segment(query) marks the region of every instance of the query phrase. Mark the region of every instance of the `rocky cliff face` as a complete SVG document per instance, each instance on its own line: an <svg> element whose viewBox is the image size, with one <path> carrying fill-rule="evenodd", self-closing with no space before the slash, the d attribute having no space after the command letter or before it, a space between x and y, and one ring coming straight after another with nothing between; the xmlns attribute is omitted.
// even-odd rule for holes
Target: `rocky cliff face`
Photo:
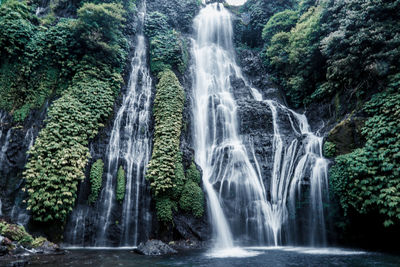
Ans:
<svg viewBox="0 0 400 267"><path fill-rule="evenodd" d="M0 213L4 217L24 225L27 225L29 218L29 213L25 210L23 201L26 196L22 190L24 182L21 176L28 158L27 152L37 136L39 131L43 125L46 114L47 105L41 110L33 111L31 115L21 124L14 123L9 115L4 112L0 113L0 199L2 203Z"/></svg>

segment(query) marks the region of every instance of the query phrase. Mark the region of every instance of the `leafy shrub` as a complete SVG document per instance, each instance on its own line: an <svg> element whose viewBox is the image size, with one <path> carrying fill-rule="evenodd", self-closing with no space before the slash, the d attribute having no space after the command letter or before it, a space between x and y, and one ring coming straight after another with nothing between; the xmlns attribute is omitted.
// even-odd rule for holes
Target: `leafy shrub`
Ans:
<svg viewBox="0 0 400 267"><path fill-rule="evenodd" d="M153 153L147 169L147 179L150 180L155 196L159 194L164 193L172 189L174 184L176 159L179 153L179 147L182 123L182 114L184 102L184 91L174 73L170 69L159 74L160 81L157 85L157 90L154 105L155 127Z"/></svg>
<svg viewBox="0 0 400 267"><path fill-rule="evenodd" d="M400 89L400 75L392 77L392 81L385 92L379 93L373 96L371 100L365 104L364 109L371 116L366 122L362 132L367 141L363 148L355 150L351 153L339 156L335 160L336 164L331 168L330 173L331 187L340 200L341 205L344 210L345 214L350 207L361 213L372 213L376 211L383 215L385 227L400 223L400 139L399 133L400 131Z"/></svg>
<svg viewBox="0 0 400 267"><path fill-rule="evenodd" d="M192 21L202 1L196 0L154 0L147 3L150 11L156 10L166 15L165 16L168 24L172 27L183 32L187 32L191 30Z"/></svg>
<svg viewBox="0 0 400 267"><path fill-rule="evenodd" d="M121 4L109 3L96 4L90 3L86 3L78 10L77 14L79 19L76 25L77 29L77 33L80 37L80 39L84 46L88 51L83 52L93 54L95 58L101 58L104 63L117 69L121 70L121 66L124 66L128 45L126 38L124 38L122 33L126 20L124 16L125 12Z"/></svg>
<svg viewBox="0 0 400 267"><path fill-rule="evenodd" d="M88 201L92 204L96 202L102 185L102 178L104 169L104 165L103 160L99 159L92 165L90 173L91 193L89 196Z"/></svg>
<svg viewBox="0 0 400 267"><path fill-rule="evenodd" d="M295 26L298 19L298 14L296 11L292 10L285 10L277 13L272 16L265 25L262 32L262 37L266 44L269 44L272 37L276 34L280 32L288 32L292 29L291 28Z"/></svg>
<svg viewBox="0 0 400 267"><path fill-rule="evenodd" d="M45 242L48 242L46 238L44 237L38 237L34 239L32 243L32 246L33 248L37 248L44 245Z"/></svg>
<svg viewBox="0 0 400 267"><path fill-rule="evenodd" d="M169 197L158 197L156 201L156 209L157 217L158 221L162 222L166 224L172 222L172 210L177 208L176 207Z"/></svg>
<svg viewBox="0 0 400 267"><path fill-rule="evenodd" d="M241 35L240 38L242 43L248 46L253 47L262 46L262 32L264 27L268 21L272 16L278 12L288 9L292 8L295 2L291 0L283 0L279 1L271 0L248 0L241 8L241 13L249 15L249 23L243 24L242 22L240 31Z"/></svg>
<svg viewBox="0 0 400 267"><path fill-rule="evenodd" d="M187 171L186 176L188 180L190 180L199 185L200 183L201 185L201 175L196 166L194 162L192 162L188 170Z"/></svg>
<svg viewBox="0 0 400 267"><path fill-rule="evenodd" d="M122 81L120 73L126 58L126 39L122 34L125 13L120 4L84 4L78 11L78 20L67 20L66 27L58 29L62 32L66 32L69 26L72 42L68 42L55 31L54 46L50 45L52 51L61 61L61 71L69 80L65 90L60 92L62 96L52 104L48 111L45 127L41 130L35 144L29 151L30 156L24 174L28 196L28 208L32 211L33 219L40 222L48 222L55 221L64 223L67 216L74 206L78 184L84 177L84 170L90 156L88 146L89 140L95 137L112 112L115 97L120 88ZM66 75L65 69L73 69L73 76ZM70 51L68 44L77 48Z"/></svg>
<svg viewBox="0 0 400 267"><path fill-rule="evenodd" d="M163 14L159 12L155 11L148 14L146 18L145 28L145 32L148 37L151 38L161 33L166 33L170 28L168 24L166 15Z"/></svg>
<svg viewBox="0 0 400 267"><path fill-rule="evenodd" d="M203 192L199 186L199 185L192 181L193 180L188 180L185 185L182 194L179 204L182 209L186 211L191 211L194 216L197 217L202 217L202 216L204 212L204 196Z"/></svg>
<svg viewBox="0 0 400 267"><path fill-rule="evenodd" d="M328 141L327 140L324 144L323 149L323 153L325 157L331 158L335 156L336 154L336 147L335 143Z"/></svg>
<svg viewBox="0 0 400 267"><path fill-rule="evenodd" d="M187 65L188 57L187 46L180 33L171 28L171 26L167 24L167 17L159 12L151 12L146 18L145 31L150 40L150 67L152 72L156 74L166 69L174 69L183 73Z"/></svg>
<svg viewBox="0 0 400 267"><path fill-rule="evenodd" d="M49 109L45 127L40 132L35 144L29 151L30 157L24 174L26 179L26 186L29 196L28 207L32 212L35 220L43 222L55 220L64 221L74 205L78 182L85 178L83 171L87 163L89 155L88 140L96 136L98 129L111 113L113 105L115 88L121 80L113 81L116 75L97 69L84 69L77 73L73 80L73 84L64 96L57 100Z"/></svg>
<svg viewBox="0 0 400 267"><path fill-rule="evenodd" d="M155 126L154 143L152 157L148 165L146 177L150 182L156 200L157 214L159 220L165 223L172 222L172 207L176 205L172 198L178 199L184 183L184 176L180 150L179 148L182 123L182 115L184 104L184 93L183 89L174 73L170 70L165 70L159 74L159 82L157 85L157 90L154 105Z"/></svg>
<svg viewBox="0 0 400 267"><path fill-rule="evenodd" d="M322 62L322 58L318 48L320 36L320 19L322 10L321 7L312 7L300 17L295 27L291 29L289 33L280 32L273 36L271 40L271 44L267 49L267 62L280 79L285 88L285 92L289 99L290 103L296 107L301 106L305 100L315 89L316 84L322 79L321 73L319 72L318 68ZM293 22L291 17L287 17L287 25Z"/></svg>
<svg viewBox="0 0 400 267"><path fill-rule="evenodd" d="M22 226L17 225L13 224L10 224L4 221L0 221L0 235L1 235L8 238L13 241L19 242L21 245L26 246L30 246L34 240L32 236L28 233L26 231L24 227Z"/></svg>
<svg viewBox="0 0 400 267"><path fill-rule="evenodd" d="M120 166L117 173L117 181L116 194L116 198L120 203L124 200L126 187L126 179L125 172L122 166Z"/></svg>
<svg viewBox="0 0 400 267"><path fill-rule="evenodd" d="M186 179L182 162L182 153L180 152L178 152L178 154L176 158L174 173L174 186L172 192L172 198L175 199L179 199L182 193L183 188L185 184Z"/></svg>

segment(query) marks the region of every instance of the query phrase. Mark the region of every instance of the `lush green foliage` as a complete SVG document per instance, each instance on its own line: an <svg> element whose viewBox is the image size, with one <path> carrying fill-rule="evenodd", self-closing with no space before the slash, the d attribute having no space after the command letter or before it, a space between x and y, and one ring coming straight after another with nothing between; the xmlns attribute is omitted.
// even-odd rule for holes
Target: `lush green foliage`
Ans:
<svg viewBox="0 0 400 267"><path fill-rule="evenodd" d="M382 214L384 219L384 225L387 226L400 223L400 111L400 74L393 78L391 83L386 91L375 95L365 106L364 109L371 117L366 122L362 131L367 141L363 148L355 150L351 153L339 156L335 159L336 163L330 170L331 186L338 197L345 212L351 207L362 213L368 213L376 211Z"/></svg>
<svg viewBox="0 0 400 267"><path fill-rule="evenodd" d="M161 222L167 224L171 222L172 222L173 216L173 210L176 210L176 205L169 197L165 196L161 197L157 197L156 200L156 207L157 219Z"/></svg>
<svg viewBox="0 0 400 267"><path fill-rule="evenodd" d="M46 238L42 237L39 237L35 238L27 232L23 226L8 223L5 221L1 220L0 223L0 235L6 237L12 241L18 242L20 244L24 246L29 247L36 248L41 246L46 242L48 242Z"/></svg>
<svg viewBox="0 0 400 267"><path fill-rule="evenodd" d="M378 4L372 1L338 1L329 0L325 1L303 1L298 5L298 10L285 12L296 12L302 15L295 26L288 30L295 18L288 15L283 16L279 13L271 18L265 26L265 33L267 49L266 64L275 76L277 82L283 86L291 104L297 107L308 104L313 100L321 101L338 93L347 95L345 108L354 107L356 102L367 98L371 91L383 90L384 81L388 75L394 74L399 67L399 63L397 59L400 55L399 47L400 41L397 34L400 30L399 15L397 11L400 7L400 3L396 1L383 2ZM277 29L275 35L270 38L268 29L275 24L288 26L285 30Z"/></svg>
<svg viewBox="0 0 400 267"><path fill-rule="evenodd" d="M187 180L185 185L184 185L181 197L179 201L179 205L182 210L190 212L197 217L202 217L204 212L204 194L202 190L199 185L201 182L201 173L197 170L196 166L193 161L186 174Z"/></svg>
<svg viewBox="0 0 400 267"><path fill-rule="evenodd" d="M192 162L189 168L186 173L186 176L188 180L190 180L199 185L201 184L201 175L196 166L194 162Z"/></svg>
<svg viewBox="0 0 400 267"><path fill-rule="evenodd" d="M30 234L26 232L25 228L22 226L17 225L13 224L10 224L4 221L0 221L0 235L8 238L13 241L16 241L22 245L26 246L30 246L34 240L34 239Z"/></svg>
<svg viewBox="0 0 400 267"><path fill-rule="evenodd" d="M305 13L301 16L296 25L288 32L279 32L272 37L270 46L267 49L267 62L272 70L278 74L279 82L285 86L285 91L291 104L297 107L301 105L306 97L312 93L316 85L321 78L315 70L322 63L320 59L321 55L318 48L320 36L319 32L321 12L321 8L312 7ZM283 16L280 23L290 26L293 22L293 17L289 16ZM271 24L275 23L272 20Z"/></svg>
<svg viewBox="0 0 400 267"><path fill-rule="evenodd" d="M324 9L321 29L324 36L320 44L321 51L327 60L326 81L319 94L322 97L339 92L362 99L369 95L370 88L381 89L385 84L378 81L384 81L387 76L397 72L400 65L398 59L400 55L398 34L400 30L400 15L397 11L400 7L400 1L378 1L380 2L358 0L354 1L332 1L328 1Z"/></svg>
<svg viewBox="0 0 400 267"><path fill-rule="evenodd" d="M40 108L48 97L53 93L63 91L67 86L67 77L71 75L76 57L72 52L76 43L72 37L72 24L68 21L62 20L56 25L49 29L35 26L36 19L29 12L29 8L23 3L11 1L0 8L0 91L1 98L0 103L0 108L12 112L15 120L20 121L24 120L32 108Z"/></svg>
<svg viewBox="0 0 400 267"><path fill-rule="evenodd" d="M145 31L150 40L150 67L152 72L156 74L166 69L173 69L183 73L186 68L188 57L187 46L181 34L175 30L171 28L167 21L169 19L164 14L157 12L152 12L146 17Z"/></svg>
<svg viewBox="0 0 400 267"><path fill-rule="evenodd" d="M29 152L30 156L25 173L26 187L29 194L28 209L31 209L35 220L39 221L64 220L73 207L75 201L78 182L85 177L83 172L89 158L88 141L97 135L98 129L111 113L114 99L114 91L118 90L121 81L116 73L110 73L104 70L95 68L93 69L83 69L75 75L72 85L62 97L53 103L49 110L45 128L41 130L35 144Z"/></svg>
<svg viewBox="0 0 400 267"><path fill-rule="evenodd" d="M117 181L116 194L116 198L121 204L123 200L124 200L126 187L126 179L125 172L122 166L120 166L117 173Z"/></svg>
<svg viewBox="0 0 400 267"><path fill-rule="evenodd" d="M298 14L296 11L292 10L286 10L277 13L271 17L265 25L262 32L262 37L266 44L269 44L271 40L274 35L280 32L288 32L295 26L298 19Z"/></svg>
<svg viewBox="0 0 400 267"><path fill-rule="evenodd" d="M262 45L262 39L261 37L263 29L271 16L278 12L291 8L294 4L295 1L289 0L262 0L264 1L256 0L248 0L241 9L241 12L247 16L248 20L242 20L242 24L238 25L241 36L238 37L242 43L248 46L253 47Z"/></svg>
<svg viewBox="0 0 400 267"><path fill-rule="evenodd" d="M60 19L56 25L45 27L37 27L38 19L32 15L29 7L23 2L12 0L0 7L0 77L0 108L12 113L16 121L25 120L31 109L39 109L51 95L59 95L68 88L70 80L79 67L79 63L85 57L86 63L96 65L98 60L103 63L120 69L126 57L127 41L122 35L123 25L125 21L122 6L118 4L84 4L78 11L78 19Z"/></svg>
<svg viewBox="0 0 400 267"><path fill-rule="evenodd" d="M182 123L182 114L184 102L184 94L183 89L174 73L170 69L159 74L160 81L157 85L157 91L154 103L155 128L154 143L152 158L148 166L147 177L151 182L152 187L156 196L173 188L175 173L174 173L176 158L179 153L179 147Z"/></svg>
<svg viewBox="0 0 400 267"><path fill-rule="evenodd" d="M336 154L336 144L332 142L328 141L327 140L324 144L323 149L323 153L325 157L331 158L335 156Z"/></svg>
<svg viewBox="0 0 400 267"><path fill-rule="evenodd" d="M104 168L104 164L102 160L98 159L92 166L90 172L90 177L89 175L91 187L91 194L90 194L88 199L89 203L93 203L92 204L96 202L102 185L102 179Z"/></svg>
<svg viewBox="0 0 400 267"><path fill-rule="evenodd" d="M180 151L180 140L182 124L182 115L184 104L184 93L183 89L174 73L170 70L165 70L159 74L159 79L154 106L155 125L154 144L152 156L148 166L146 178L151 182L151 187L155 195L157 216L159 221L167 224L171 222L173 217L173 210L178 209L178 202L181 203L181 208L185 210L190 211L196 216L202 216L204 203L203 194L199 186L200 176L194 164L189 169L186 178L182 162L182 155Z"/></svg>
<svg viewBox="0 0 400 267"><path fill-rule="evenodd" d="M157 212L159 220L165 222L171 221L164 219L173 218L168 215L173 211L161 211L161 207L170 209L171 205L167 205L168 201L166 199L172 198L172 192L176 182L175 169L177 159L180 155L179 147L182 123L182 114L184 103L184 93L183 89L174 73L170 69L159 74L159 82L157 85L157 90L154 105L155 127L153 153L147 169L147 179L151 181L151 186L158 204L161 200L162 204L158 205ZM178 170L178 181L182 179Z"/></svg>
<svg viewBox="0 0 400 267"><path fill-rule="evenodd" d="M153 0L147 3L150 11L156 10L166 15L167 23L172 27L181 31L186 32L190 31L192 26L192 21L200 5L201 1L197 0Z"/></svg>
<svg viewBox="0 0 400 267"><path fill-rule="evenodd" d="M68 20L71 33L76 43L75 57L64 50L59 51L61 57L65 57L66 68L72 68L75 74L60 98L53 103L49 109L45 127L41 130L35 144L29 152L30 156L24 175L26 179L26 188L29 194L28 207L32 212L35 221L46 222L55 220L64 222L75 201L78 183L84 178L84 170L89 158L88 142L97 135L99 129L108 118L112 111L115 96L121 86L122 80L120 73L122 64L125 60L126 53L124 52L126 41L122 36L124 12L121 5L111 4L85 4L78 11L78 20ZM63 39L59 37L60 43L66 43Z"/></svg>

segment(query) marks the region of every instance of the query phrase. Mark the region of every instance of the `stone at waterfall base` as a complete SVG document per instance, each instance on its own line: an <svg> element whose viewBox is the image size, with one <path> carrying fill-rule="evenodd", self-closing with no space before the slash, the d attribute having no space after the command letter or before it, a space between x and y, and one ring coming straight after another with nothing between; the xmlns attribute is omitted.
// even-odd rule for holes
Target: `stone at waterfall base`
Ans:
<svg viewBox="0 0 400 267"><path fill-rule="evenodd" d="M159 240L150 240L144 243L140 243L139 246L133 251L135 252L142 255L161 255L174 254L179 253L174 249L170 247L170 246Z"/></svg>

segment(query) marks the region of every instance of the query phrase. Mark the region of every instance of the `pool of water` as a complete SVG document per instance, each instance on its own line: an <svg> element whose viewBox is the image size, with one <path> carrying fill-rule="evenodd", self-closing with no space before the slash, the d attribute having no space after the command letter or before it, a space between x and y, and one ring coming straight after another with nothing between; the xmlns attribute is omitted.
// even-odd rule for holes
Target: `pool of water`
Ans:
<svg viewBox="0 0 400 267"><path fill-rule="evenodd" d="M37 266L60 267L66 266L71 267L86 266L105 267L128 266L207 266L218 267L239 266L243 267L248 266L271 266L275 267L288 266L381 266L389 267L392 266L400 266L400 255L394 255L356 250L333 248L314 248L292 247L247 247L221 251L194 250L182 252L176 255L162 256L144 256L136 254L131 249L119 250L80 249L66 250L66 254L49 256L43 255L30 257L27 265L26 259L21 261L22 265L13 265L16 266L25 266L22 262L25 261L26 266ZM0 266L13 266L11 262L5 262L0 260Z"/></svg>

